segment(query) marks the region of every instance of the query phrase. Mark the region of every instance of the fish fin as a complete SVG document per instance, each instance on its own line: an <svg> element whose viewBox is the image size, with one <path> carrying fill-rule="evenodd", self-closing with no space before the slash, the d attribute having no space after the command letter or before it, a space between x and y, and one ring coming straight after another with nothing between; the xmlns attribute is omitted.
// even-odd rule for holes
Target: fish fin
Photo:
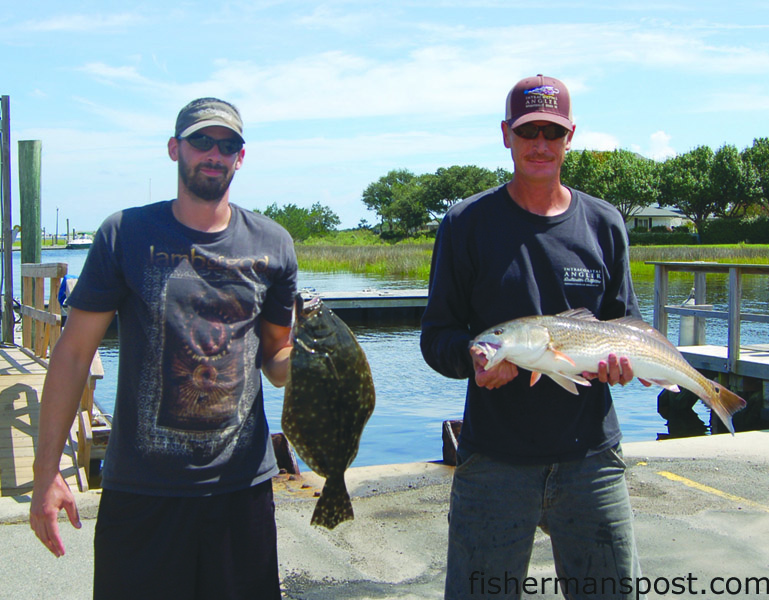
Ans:
<svg viewBox="0 0 769 600"><path fill-rule="evenodd" d="M556 316L589 321L598 321L594 314L587 308L577 308L573 309L570 309L557 314Z"/></svg>
<svg viewBox="0 0 769 600"><path fill-rule="evenodd" d="M576 366L576 364L573 359L572 359L567 355L559 351L555 350L551 348L550 350L553 354L555 359L563 361L568 363L573 366Z"/></svg>
<svg viewBox="0 0 769 600"><path fill-rule="evenodd" d="M545 374L562 387L571 393L577 396L578 392L575 384L586 386L591 386L591 383L587 380L577 375L570 375L554 372L546 372Z"/></svg>
<svg viewBox="0 0 769 600"><path fill-rule="evenodd" d="M530 382L530 387L532 387L538 382L541 377L541 373L539 372L533 371L531 375Z"/></svg>
<svg viewBox="0 0 769 600"><path fill-rule="evenodd" d="M311 525L321 526L332 530L340 523L354 518L353 507L344 480L344 473L327 478L315 508L311 520Z"/></svg>
<svg viewBox="0 0 769 600"><path fill-rule="evenodd" d="M676 393L680 392L680 389L678 385L669 381L665 380L647 378L646 380L664 388L669 391Z"/></svg>
<svg viewBox="0 0 769 600"><path fill-rule="evenodd" d="M746 401L720 384L709 379L707 384L712 386L713 390L712 398L709 400L701 398L721 420L733 436L734 434L734 428L731 417L735 413L743 409L746 405Z"/></svg>

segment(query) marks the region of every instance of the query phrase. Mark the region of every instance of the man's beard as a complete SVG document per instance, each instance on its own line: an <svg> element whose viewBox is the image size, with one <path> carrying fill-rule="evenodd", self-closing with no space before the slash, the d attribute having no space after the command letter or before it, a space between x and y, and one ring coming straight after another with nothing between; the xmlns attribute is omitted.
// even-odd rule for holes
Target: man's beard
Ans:
<svg viewBox="0 0 769 600"><path fill-rule="evenodd" d="M180 154L178 161L179 176L187 189L198 198L209 201L220 201L228 189L234 175L234 169L230 172L223 166L219 167L208 164L201 163L194 168L190 168L184 159ZM202 174L199 170L204 167L220 169L224 175L224 178L211 178Z"/></svg>

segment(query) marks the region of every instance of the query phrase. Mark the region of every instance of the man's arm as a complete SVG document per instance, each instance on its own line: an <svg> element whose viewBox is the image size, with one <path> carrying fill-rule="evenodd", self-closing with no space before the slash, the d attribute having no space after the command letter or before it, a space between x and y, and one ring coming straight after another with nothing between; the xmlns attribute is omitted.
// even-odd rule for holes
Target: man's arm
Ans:
<svg viewBox="0 0 769 600"><path fill-rule="evenodd" d="M72 493L59 472L61 455L85 385L93 357L114 316L114 312L90 312L71 308L60 338L52 351L41 399L38 443L34 465L34 485L30 513L30 526L41 541L57 558L65 553L58 526L58 515L61 510L65 510L73 526L80 528L79 516Z"/></svg>
<svg viewBox="0 0 769 600"><path fill-rule="evenodd" d="M291 327L280 326L262 319L261 324L262 371L274 387L283 387L287 382L289 375L289 359L292 346L291 333Z"/></svg>

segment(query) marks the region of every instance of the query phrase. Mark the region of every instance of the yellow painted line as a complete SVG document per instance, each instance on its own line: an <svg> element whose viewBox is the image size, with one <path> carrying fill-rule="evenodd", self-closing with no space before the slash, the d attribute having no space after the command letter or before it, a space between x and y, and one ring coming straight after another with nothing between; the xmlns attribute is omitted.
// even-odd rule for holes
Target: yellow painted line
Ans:
<svg viewBox="0 0 769 600"><path fill-rule="evenodd" d="M764 511L769 513L769 506L764 505L745 498L728 493L723 491L700 483L670 472L662 471L656 473L672 481L678 482L682 484L700 491L714 495L730 501Z"/></svg>

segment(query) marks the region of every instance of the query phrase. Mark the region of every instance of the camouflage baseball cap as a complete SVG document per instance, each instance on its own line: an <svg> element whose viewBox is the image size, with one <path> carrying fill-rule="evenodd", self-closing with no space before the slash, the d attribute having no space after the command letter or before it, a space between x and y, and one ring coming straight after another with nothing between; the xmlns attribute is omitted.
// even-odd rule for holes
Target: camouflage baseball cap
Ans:
<svg viewBox="0 0 769 600"><path fill-rule="evenodd" d="M176 120L175 137L184 138L201 129L212 126L226 127L236 133L241 140L245 142L243 135L243 123L238 109L233 104L214 98L199 98L191 102L181 109Z"/></svg>

